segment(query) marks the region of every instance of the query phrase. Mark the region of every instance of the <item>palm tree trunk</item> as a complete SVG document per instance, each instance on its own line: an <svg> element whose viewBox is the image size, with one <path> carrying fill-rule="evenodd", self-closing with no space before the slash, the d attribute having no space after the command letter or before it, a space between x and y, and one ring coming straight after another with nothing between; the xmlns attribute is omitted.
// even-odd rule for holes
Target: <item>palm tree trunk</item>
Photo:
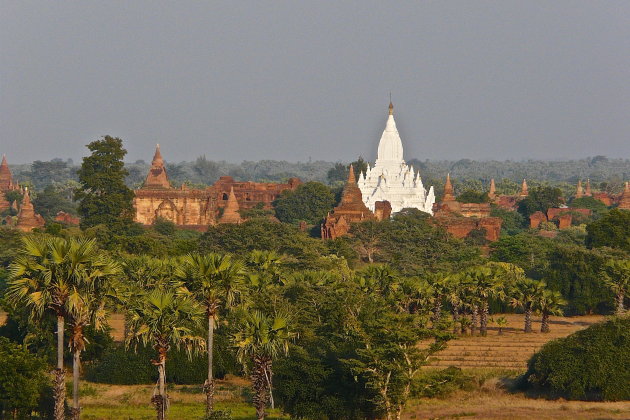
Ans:
<svg viewBox="0 0 630 420"><path fill-rule="evenodd" d="M624 301L625 297L623 291L621 291L617 294L616 299L616 315L621 315L625 312L624 305Z"/></svg>
<svg viewBox="0 0 630 420"><path fill-rule="evenodd" d="M440 322L441 318L442 302L441 297L437 297L436 300L434 304L433 313L433 318L432 322L434 326Z"/></svg>
<svg viewBox="0 0 630 420"><path fill-rule="evenodd" d="M213 409L214 384L213 369L213 352L214 318L213 314L208 314L208 339L207 343L208 361L208 376L205 384L204 385L204 390L206 394L206 414L209 415L212 413Z"/></svg>
<svg viewBox="0 0 630 420"><path fill-rule="evenodd" d="M453 333L456 334L460 331L460 326L458 325L459 323L460 315L459 310L460 312L459 306L454 306L453 309Z"/></svg>
<svg viewBox="0 0 630 420"><path fill-rule="evenodd" d="M66 392L65 383L64 360L64 317L58 314L57 319L57 368L54 373L54 388L53 390L55 402L54 409L54 420L65 420L65 406Z"/></svg>
<svg viewBox="0 0 630 420"><path fill-rule="evenodd" d="M269 386L267 382L267 377L266 372L271 361L264 357L255 355L253 358L254 366L252 373L252 384L254 389L253 404L256 410L257 420L264 420L266 415L265 411L266 405L269 400L269 393L268 395Z"/></svg>
<svg viewBox="0 0 630 420"><path fill-rule="evenodd" d="M73 397L72 420L80 420L79 392L80 360L80 350L75 349L73 356Z"/></svg>
<svg viewBox="0 0 630 420"><path fill-rule="evenodd" d="M477 328L478 316L478 311L479 313L478 307L475 303L472 307L471 320L471 324L470 328L471 332L471 336L474 336Z"/></svg>
<svg viewBox="0 0 630 420"><path fill-rule="evenodd" d="M158 382L158 395L154 395L151 400L154 405L155 405L157 414L157 420L166 420L167 399L165 377L166 349L162 348L158 348L159 355L159 359L157 365L159 377Z"/></svg>
<svg viewBox="0 0 630 420"><path fill-rule="evenodd" d="M525 308L525 319L524 332L527 333L531 333L532 331L532 311L531 304L527 304Z"/></svg>
<svg viewBox="0 0 630 420"><path fill-rule="evenodd" d="M548 333L550 332L549 321L549 313L545 311L542 312L541 328L541 332L544 333Z"/></svg>
<svg viewBox="0 0 630 420"><path fill-rule="evenodd" d="M488 303L489 302L486 301L482 302L482 303L480 315L480 332L481 336L487 336L487 332L488 316L489 310Z"/></svg>

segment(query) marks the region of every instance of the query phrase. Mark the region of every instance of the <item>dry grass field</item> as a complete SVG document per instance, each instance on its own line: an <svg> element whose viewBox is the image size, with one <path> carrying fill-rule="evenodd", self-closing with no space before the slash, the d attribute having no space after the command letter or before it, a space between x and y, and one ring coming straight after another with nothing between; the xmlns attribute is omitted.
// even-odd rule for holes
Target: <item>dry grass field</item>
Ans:
<svg viewBox="0 0 630 420"><path fill-rule="evenodd" d="M520 314L508 314L503 316L508 320L508 326L503 328L503 334L499 335L497 326L490 324L487 337L471 336L461 337L450 341L447 348L431 358L429 366L439 368L454 366L462 368L494 368L520 370L525 370L528 359L549 340L567 336L574 332L606 319L602 316L556 317L551 317L551 333L540 333L540 318L534 318L533 327L535 332L528 334L523 333L524 316ZM495 319L502 315L493 315Z"/></svg>
<svg viewBox="0 0 630 420"><path fill-rule="evenodd" d="M473 391L459 391L444 398L419 399L411 402L403 414L402 419L422 420L427 419L466 419L511 420L582 420L630 419L630 402L591 402L556 400L548 400L541 398L534 398L521 393L512 393L508 391L510 379L490 378Z"/></svg>

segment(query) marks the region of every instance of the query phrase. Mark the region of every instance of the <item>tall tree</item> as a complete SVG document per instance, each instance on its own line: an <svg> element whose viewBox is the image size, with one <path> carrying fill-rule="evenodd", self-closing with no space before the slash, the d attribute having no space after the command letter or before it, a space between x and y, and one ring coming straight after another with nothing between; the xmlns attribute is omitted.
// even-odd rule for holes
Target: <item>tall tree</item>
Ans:
<svg viewBox="0 0 630 420"><path fill-rule="evenodd" d="M216 317L222 308L227 308L236 303L244 274L244 265L239 261L233 259L227 255L210 254L204 255L192 254L185 257L177 275L184 280L185 284L194 297L204 308L206 313L208 330L207 342L208 364L208 377L204 386L206 394L206 410L208 416L213 410L214 383L213 366L214 333Z"/></svg>
<svg viewBox="0 0 630 420"><path fill-rule="evenodd" d="M538 311L540 311L542 317L541 322L541 332L546 333L550 332L549 319L551 315L563 315L562 307L568 303L562 297L561 292L545 289L539 296L535 304Z"/></svg>
<svg viewBox="0 0 630 420"><path fill-rule="evenodd" d="M65 416L65 379L63 350L65 321L78 304L76 291L103 273L100 267L93 267L95 259L95 240L52 238L24 237L22 247L10 266L11 279L7 293L8 298L16 305L23 305L29 309L31 318L41 319L46 310L51 310L57 318L57 366L54 379L55 411L55 420L62 420Z"/></svg>
<svg viewBox="0 0 630 420"><path fill-rule="evenodd" d="M81 354L85 349L87 342L85 334L85 328L91 325L96 331L103 330L105 326L107 313L107 297L115 292L111 279L120 273L120 265L98 250L94 240L79 241L77 246L73 247L68 255L69 259L83 265L80 281L73 285L69 298L69 325L71 332L69 339L70 348L73 354L73 399L72 416L73 420L80 420L79 390Z"/></svg>
<svg viewBox="0 0 630 420"><path fill-rule="evenodd" d="M305 221L311 224L318 224L335 205L335 198L330 188L323 184L316 182L308 182L299 186L295 191L284 191L274 203L276 217L283 222L290 223L297 223L301 221Z"/></svg>
<svg viewBox="0 0 630 420"><path fill-rule="evenodd" d="M126 186L124 181L128 173L124 166L123 159L127 152L123 147L122 139L106 136L87 145L88 149L92 152L90 156L83 158L83 162L78 172L80 187L75 190L75 199L80 202L78 210L81 216L81 224L82 228L103 224L110 226L121 223L130 223L133 219L133 191Z"/></svg>
<svg viewBox="0 0 630 420"><path fill-rule="evenodd" d="M524 327L524 333L532 333L532 314L535 309L535 305L545 289L545 283L529 279L528 278L519 280L511 291L511 305L515 307L519 307L523 309L525 314Z"/></svg>
<svg viewBox="0 0 630 420"><path fill-rule="evenodd" d="M157 389L153 396L152 401L156 408L158 420L165 420L167 416L168 398L166 390L166 362L169 350L174 346L179 349L183 346L190 356L196 349L205 347L205 340L195 333L201 326L201 321L203 317L203 309L193 300L183 295L177 295L169 289L157 288L149 292L137 296L129 302L130 332L125 342L128 346L135 343L140 343L145 346L150 345L157 351L157 359L152 362L157 366L159 378Z"/></svg>
<svg viewBox="0 0 630 420"><path fill-rule="evenodd" d="M258 420L265 419L265 409L268 402L273 404L272 389L272 379L273 375L272 362L277 356L288 353L290 341L295 337L295 333L291 330L288 315L284 314L277 314L273 316L269 316L258 310L246 311L232 338L233 343L237 351L237 357L246 369L251 366L251 372L252 386L254 391L253 402Z"/></svg>

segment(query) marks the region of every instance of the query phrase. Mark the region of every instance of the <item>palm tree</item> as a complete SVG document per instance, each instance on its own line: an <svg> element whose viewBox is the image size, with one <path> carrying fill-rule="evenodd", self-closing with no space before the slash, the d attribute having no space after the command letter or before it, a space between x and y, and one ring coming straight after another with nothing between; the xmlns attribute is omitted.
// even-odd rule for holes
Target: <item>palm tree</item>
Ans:
<svg viewBox="0 0 630 420"><path fill-rule="evenodd" d="M524 333L532 333L532 313L535 308L535 304L539 299L546 287L545 283L529 279L520 279L511 292L511 305L515 307L519 307L523 308L525 317L524 326Z"/></svg>
<svg viewBox="0 0 630 420"><path fill-rule="evenodd" d="M468 281L464 276L457 274L448 277L445 297L447 302L451 305L453 322L453 333L456 334L465 332L464 324L461 323L460 318L464 309L466 297L467 297L469 286Z"/></svg>
<svg viewBox="0 0 630 420"><path fill-rule="evenodd" d="M450 280L449 277L440 273L427 276L427 280L430 286L431 286L433 306L432 311L432 322L434 326L440 322L442 317L442 307L445 296L449 293Z"/></svg>
<svg viewBox="0 0 630 420"><path fill-rule="evenodd" d="M145 346L150 345L157 351L157 359L151 362L157 366L159 378L156 391L151 399L156 408L158 420L165 420L168 403L168 397L166 391L166 363L168 352L173 345L178 349L182 347L190 354L200 348L205 348L205 339L196 333L201 327L201 321L203 317L203 309L192 299L185 295L178 295L170 289L159 287L150 292L137 296L129 302L129 323L130 331L126 341L127 346L140 343Z"/></svg>
<svg viewBox="0 0 630 420"><path fill-rule="evenodd" d="M506 299L506 290L510 285L515 284L520 280L524 278L523 270L517 266L508 263L490 262L483 266L473 268L471 273L474 285L474 293L476 293L480 302L480 333L483 337L487 335L487 330L489 310L489 300L492 298L496 300L502 301Z"/></svg>
<svg viewBox="0 0 630 420"><path fill-rule="evenodd" d="M615 295L616 307L616 314L619 315L625 313L624 302L626 295L630 294L630 260L626 259L612 259L607 261L603 269L603 275L605 283Z"/></svg>
<svg viewBox="0 0 630 420"><path fill-rule="evenodd" d="M539 310L542 316L541 325L541 332L546 333L550 332L549 323L549 317L552 315L562 315L563 313L561 307L567 304L566 300L562 296L559 291L552 291L545 288L535 303L537 309Z"/></svg>
<svg viewBox="0 0 630 420"><path fill-rule="evenodd" d="M287 314L278 314L274 317L270 317L257 310L245 312L236 332L232 336L233 344L237 350L237 358L246 369L251 361L251 372L252 386L254 391L253 402L258 420L265 419L265 407L270 400L273 407L272 386L272 363L274 358L281 354L288 354L289 342L296 336L290 329Z"/></svg>
<svg viewBox="0 0 630 420"><path fill-rule="evenodd" d="M69 340L70 347L73 353L73 399L72 418L76 420L80 419L79 391L80 369L80 360L81 352L85 349L86 341L84 330L88 325L93 325L97 330L101 330L105 327L106 315L106 297L112 290L110 280L121 271L118 264L98 251L93 240L84 242L70 251L69 258L83 261L84 266L84 275L80 284L74 285L68 298L68 309L69 325L72 331Z"/></svg>
<svg viewBox="0 0 630 420"><path fill-rule="evenodd" d="M229 307L235 304L245 273L243 264L227 255L210 254L204 255L192 254L185 257L177 273L178 277L184 280L185 284L194 297L205 309L208 328L207 348L208 358L208 377L204 386L206 394L206 411L208 415L212 413L213 409L214 381L213 372L213 352L215 321L220 309Z"/></svg>
<svg viewBox="0 0 630 420"><path fill-rule="evenodd" d="M7 295L10 301L17 305L23 305L31 310L31 318L40 319L47 310L51 310L57 318L57 367L54 372L54 393L55 401L54 416L55 420L65 419L65 377L63 351L65 322L70 312L74 310L77 299L71 298L79 290L92 282L94 278L102 276L98 266L95 240L30 237L24 237L22 247L10 266L10 280Z"/></svg>

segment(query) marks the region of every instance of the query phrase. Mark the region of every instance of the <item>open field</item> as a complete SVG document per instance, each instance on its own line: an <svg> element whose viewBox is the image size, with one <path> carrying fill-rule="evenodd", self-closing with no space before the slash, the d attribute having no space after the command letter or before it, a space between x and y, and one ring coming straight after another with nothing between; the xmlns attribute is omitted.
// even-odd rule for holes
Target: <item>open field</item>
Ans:
<svg viewBox="0 0 630 420"><path fill-rule="evenodd" d="M490 324L487 337L467 336L450 341L447 348L431 358L429 366L439 368L454 366L462 368L495 368L521 370L525 370L529 358L548 341L553 339L567 336L576 331L581 330L606 318L602 316L552 317L550 325L551 332L546 334L540 333L540 318L534 318L533 326L534 332L529 334L523 332L524 315L518 314L508 314L506 315L493 315L494 319L503 316L508 320L508 326L503 328L503 334L499 336L497 326Z"/></svg>
<svg viewBox="0 0 630 420"><path fill-rule="evenodd" d="M494 377L485 381L477 388L471 391L458 391L445 398L428 398L411 401L401 418L418 420L431 419L467 419L508 420L579 420L630 419L630 402L591 402L556 400L547 400L540 398L533 398L521 393L512 393L508 391L510 379Z"/></svg>
<svg viewBox="0 0 630 420"><path fill-rule="evenodd" d="M81 391L82 419L89 420L112 420L117 419L134 420L155 419L155 411L150 402L154 387L153 385L109 385L83 382ZM250 394L249 382L241 378L231 377L225 380L217 380L216 398L217 402L216 409L225 409L231 411L232 415L235 420L255 419L255 411L248 401ZM170 406L169 413L169 419L203 419L205 398L201 386L177 386L169 385ZM277 410L268 410L268 419L288 419Z"/></svg>
<svg viewBox="0 0 630 420"><path fill-rule="evenodd" d="M501 371L469 370L474 376L489 378L480 382L479 386L470 391L458 391L444 398L422 399L411 401L402 419L516 419L520 420L539 419L543 420L558 419L584 420L589 419L630 419L630 402L612 402L606 403L557 400L553 401L541 399L531 398L521 393L512 393L507 390L511 379L500 379L492 376L501 375ZM82 390L82 418L88 420L107 420L122 419L129 420L152 419L156 416L150 401L153 385L142 385L126 386L83 383ZM217 408L230 410L235 420L246 420L255 419L254 411L249 402L249 390L247 381L240 378L230 378L224 381L218 381L217 398ZM204 411L204 397L199 386L169 386L171 401L169 412L169 419L201 419ZM269 419L289 419L277 410L269 410Z"/></svg>

